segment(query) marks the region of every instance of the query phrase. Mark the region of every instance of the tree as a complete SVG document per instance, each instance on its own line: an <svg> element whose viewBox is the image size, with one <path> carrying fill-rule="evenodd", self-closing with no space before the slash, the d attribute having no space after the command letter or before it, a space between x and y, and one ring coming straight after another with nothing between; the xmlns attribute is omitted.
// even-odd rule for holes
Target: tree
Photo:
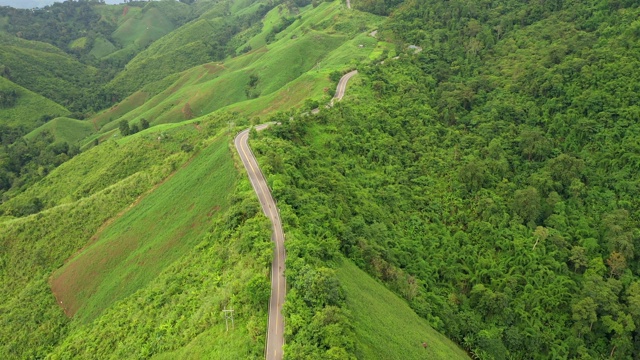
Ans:
<svg viewBox="0 0 640 360"><path fill-rule="evenodd" d="M477 191L481 189L485 182L487 170L486 166L480 159L472 158L464 165L459 169L458 176L460 180L466 187L469 192L473 192Z"/></svg>
<svg viewBox="0 0 640 360"><path fill-rule="evenodd" d="M619 277L622 273L627 267L626 259L621 253L617 252L612 252L610 256L606 262L610 269L610 275L612 276Z"/></svg>
<svg viewBox="0 0 640 360"><path fill-rule="evenodd" d="M541 200L537 189L531 187L524 189L515 191L512 208L514 212L520 216L524 220L526 224L535 224L541 212Z"/></svg>
<svg viewBox="0 0 640 360"><path fill-rule="evenodd" d="M554 180L561 182L564 187L568 188L571 184L573 180L581 176L585 166L584 160L565 154L562 154L555 158L548 161L551 175Z"/></svg>
<svg viewBox="0 0 640 360"><path fill-rule="evenodd" d="M143 130L149 128L150 125L148 120L144 118L142 118L140 122L141 127Z"/></svg>
<svg viewBox="0 0 640 360"><path fill-rule="evenodd" d="M589 297L587 297L580 300L576 303L572 305L572 318L574 322L574 327L577 331L579 337L586 333L591 332L593 325L597 320L597 305L593 299Z"/></svg>
<svg viewBox="0 0 640 360"><path fill-rule="evenodd" d="M569 260L573 263L574 271L578 271L583 268L586 268L588 264L588 258L586 254L586 248L579 246L573 246L571 250L571 254Z"/></svg>
<svg viewBox="0 0 640 360"><path fill-rule="evenodd" d="M519 138L520 142L521 153L529 160L543 160L547 157L551 150L550 144L546 136L539 129L530 129L522 131Z"/></svg>
<svg viewBox="0 0 640 360"><path fill-rule="evenodd" d="M122 136L127 136L132 133L131 132L129 125L129 123L125 120L121 120L119 123L119 129Z"/></svg>

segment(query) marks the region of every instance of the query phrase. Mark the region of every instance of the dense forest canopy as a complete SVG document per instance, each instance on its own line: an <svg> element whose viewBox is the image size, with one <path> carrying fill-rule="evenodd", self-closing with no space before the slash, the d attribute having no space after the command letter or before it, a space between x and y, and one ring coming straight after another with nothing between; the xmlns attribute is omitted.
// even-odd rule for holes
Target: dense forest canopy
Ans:
<svg viewBox="0 0 640 360"><path fill-rule="evenodd" d="M634 1L539 2L407 0L394 11L384 31L392 30L405 54L398 59L359 66L361 86L350 89L351 100L314 116L276 118L283 123L255 142L286 220L296 236L287 246L296 254L308 254L303 262L292 260L288 274L293 285L309 276L308 266L322 268L322 263L342 252L405 298L416 311L474 355L484 359L608 358L625 359L640 357L640 268L638 264L640 205L638 200L640 144L639 108L640 10ZM298 288L291 301L303 308L303 299L313 298L312 290ZM424 48L420 53L407 49L410 44ZM304 342L295 345L304 354Z"/></svg>

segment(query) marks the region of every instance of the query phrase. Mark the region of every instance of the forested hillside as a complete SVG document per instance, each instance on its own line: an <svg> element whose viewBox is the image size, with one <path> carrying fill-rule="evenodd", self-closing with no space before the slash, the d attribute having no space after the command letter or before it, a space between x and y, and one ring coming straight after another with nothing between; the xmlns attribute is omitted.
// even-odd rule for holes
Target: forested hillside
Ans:
<svg viewBox="0 0 640 360"><path fill-rule="evenodd" d="M136 1L111 7L96 1L69 1L34 11L0 7L0 286L0 358L184 358L247 359L263 357L272 249L268 225L231 145L235 131L268 121L278 123L261 133L251 131L251 144L278 204L286 235L285 359L417 358L544 359L640 359L639 171L640 167L640 6L631 0L593 1L351 0L352 10L342 1L296 0L204 0L196 1ZM326 108L341 75L357 68L344 100ZM222 310L235 309L235 328L227 332Z"/></svg>
<svg viewBox="0 0 640 360"><path fill-rule="evenodd" d="M296 290L289 294L289 305L303 308L313 289L295 286L309 277L309 269L321 268L343 253L406 299L415 311L474 355L484 359L610 358L627 359L640 357L640 271L637 260L639 205L638 200L638 59L640 54L637 3L629 1L541 2L407 0L396 9L381 34L395 34L401 57L358 66L360 83L350 89L345 102L317 115L273 118L283 123L253 141L289 229L288 280ZM420 53L407 45L421 46Z"/></svg>
<svg viewBox="0 0 640 360"><path fill-rule="evenodd" d="M185 358L250 359L263 357L269 288L269 267L272 255L269 226L229 144L235 132L261 120L256 116L298 108L310 110L330 100L340 73L392 46L369 35L385 20L378 15L350 10L341 1L232 1L136 2L110 8L94 1L68 2L38 11L21 12L3 8L2 60L1 119L3 146L0 151L0 280L0 357L5 358ZM331 264L323 268L309 271L305 280L292 283L292 287L327 290L323 297L305 298L313 307L286 305L292 321L287 330L292 345L286 349L289 358L344 359L380 351L381 342L360 340L357 335L375 331L375 338L399 339L395 347L385 347L385 353L405 354L404 345L413 347L407 354L423 354L466 359L466 353L423 321L398 298L353 265L342 268L341 275L369 282L366 287L340 285ZM408 327L390 316L378 323L357 299L373 299L376 309L389 314L391 308L401 307L401 318L412 323ZM234 309L234 321L229 330L221 311ZM353 319L364 325L356 328L348 324ZM419 341L429 341L430 349L421 348Z"/></svg>

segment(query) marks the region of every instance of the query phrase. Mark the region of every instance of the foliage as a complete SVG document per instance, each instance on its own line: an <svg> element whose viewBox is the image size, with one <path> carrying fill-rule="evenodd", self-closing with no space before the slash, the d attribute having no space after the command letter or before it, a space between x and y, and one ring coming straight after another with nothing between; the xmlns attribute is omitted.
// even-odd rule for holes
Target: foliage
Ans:
<svg viewBox="0 0 640 360"><path fill-rule="evenodd" d="M79 120L66 117L58 117L48 121L44 124L36 129L25 135L25 139L31 139L37 136L41 133L47 131L53 136L56 142L66 142L70 144L77 145L79 141L85 138L95 131L94 125L87 121Z"/></svg>
<svg viewBox="0 0 640 360"><path fill-rule="evenodd" d="M150 129L117 142L108 141L90 149L59 167L44 179L2 206L11 213L31 199L40 212L34 215L3 221L0 231L0 279L4 290L1 296L0 352L3 358L40 358L46 356L88 356L143 357L177 351L200 351L204 354L227 354L223 343L213 340L205 341L199 334L218 334L223 337L224 320L217 313L226 306L235 307L238 332L228 336L232 350L246 358L256 358L262 354L268 292L254 291L268 284L268 266L272 251L267 220L260 213L247 181L241 182L234 195L228 197L237 182L225 138L212 138L226 121L223 117L201 122L198 130L189 124L162 130ZM140 266L147 266L146 270L135 272L147 280L130 282L132 287L122 293L116 303L106 297L102 303L93 302L101 310L88 317L96 320L87 322L87 315L69 320L60 307L69 309L72 303L54 286L58 300L52 296L49 284L51 273L63 265L74 254L91 255L91 248L78 252L94 241L96 246L127 229L145 229L146 236L159 239L176 232L167 231L177 222L158 229L151 213L176 209L181 200L183 204L182 218L184 242L165 241L163 247L153 251L133 262L121 261L117 268L124 273ZM201 201L193 206L189 196L174 197L177 192L194 190L189 181L197 181L202 188ZM211 177L211 163L227 175ZM185 144L192 144L194 151L187 155L182 149ZM190 157L196 157L188 165L181 167ZM116 343L130 344L123 347L115 347ZM129 326L134 323L147 325Z"/></svg>
<svg viewBox="0 0 640 360"><path fill-rule="evenodd" d="M233 191L230 208L217 215L210 226L211 232L201 238L182 256L145 287L114 305L92 323L78 327L49 355L54 359L71 357L146 358L157 356L161 358L181 358L188 354L192 357L200 356L223 359L243 358L256 360L262 356L265 338L264 331L267 319L268 292L252 292L256 288L246 284L268 284L268 272L267 268L272 250L268 222L261 212L247 180L243 180ZM233 308L235 328L225 333L225 321L220 312L226 308Z"/></svg>
<svg viewBox="0 0 640 360"><path fill-rule="evenodd" d="M351 312L350 320L357 339L356 357L360 359L372 359L376 358L393 359L417 359L421 358L436 359L468 359L467 354L455 344L429 326L426 320L421 318L399 297L360 269L348 260L344 260L337 268L337 276L345 291L347 307Z"/></svg>
<svg viewBox="0 0 640 360"><path fill-rule="evenodd" d="M41 179L58 166L79 153L79 148L64 141L59 142L48 132L44 131L28 139L19 139L10 145L0 148L0 195L2 195L3 202L9 199L10 193L17 193ZM38 212L44 207L39 197L33 197L23 205L8 213L12 216L23 216Z"/></svg>
<svg viewBox="0 0 640 360"><path fill-rule="evenodd" d="M638 233L634 226L640 214L637 198L637 113L634 84L638 82L637 3L588 1L579 3L498 1L481 7L476 1L405 1L385 27L394 30L401 58L359 68L362 87L350 88L349 100L315 116L273 118L284 125L269 130L255 145L290 231L306 241L304 248L318 258L341 251L404 298L417 313L478 358L638 358L638 337L635 296L639 274L636 250ZM406 48L409 43L424 48L420 54Z"/></svg>
<svg viewBox="0 0 640 360"><path fill-rule="evenodd" d="M69 112L63 107L46 98L24 88L3 77L0 77L0 94L4 106L0 106L0 124L6 127L15 129L22 128L27 132L32 130L47 121L59 116L67 115Z"/></svg>

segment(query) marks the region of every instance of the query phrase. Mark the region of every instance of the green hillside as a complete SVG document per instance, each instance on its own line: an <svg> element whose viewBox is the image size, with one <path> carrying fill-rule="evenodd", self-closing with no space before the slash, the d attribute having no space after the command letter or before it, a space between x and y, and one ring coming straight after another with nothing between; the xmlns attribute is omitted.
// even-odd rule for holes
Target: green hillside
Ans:
<svg viewBox="0 0 640 360"><path fill-rule="evenodd" d="M293 288L287 325L294 327L286 345L297 355L314 353L312 347L324 344L295 326L316 319L307 309L327 308L311 300L328 292L331 303L340 305L339 292L330 280L329 264L343 254L406 300L416 313L477 359L638 359L640 278L637 250L640 205L637 200L638 174L637 58L638 3L630 2L560 2L530 3L506 0L480 6L472 1L404 1L380 29L379 35L394 33L397 57L357 66L359 73L343 102L314 116L281 115L265 119L283 124L259 134L253 144L279 205L288 233L287 281ZM331 324L346 334L351 323L336 316ZM365 1L372 11L380 4L392 9L395 1ZM313 287L317 275L327 287Z"/></svg>
<svg viewBox="0 0 640 360"><path fill-rule="evenodd" d="M127 18L120 23L118 27L112 35L115 40L123 47L134 45L139 48L143 48L147 46L152 42L160 38L174 29L173 23L156 8L145 9L146 11L138 8L134 8L128 12Z"/></svg>
<svg viewBox="0 0 640 360"><path fill-rule="evenodd" d="M195 307L171 306L171 311L163 310L161 304L155 302L156 295L145 297L150 303L140 310L153 321L161 321L173 313L177 319L205 311L207 316L201 317L197 326L188 326L188 334L196 335L205 331L219 331L220 319L210 317L211 309L230 302L252 316L239 315L238 322L260 327L260 332L252 338L242 336L234 341L248 354L261 354L262 325L266 322L265 293L248 292L238 285L250 282L268 289L267 265L271 255L268 228L253 198L248 198L239 209L237 202L248 196L239 194L231 198L237 180L226 138L215 135L226 122L222 119L202 120L197 127L190 124L140 133L123 140L121 145L113 141L102 144L65 163L31 189L46 188L52 192L48 198L41 191L25 192L22 196L39 195L47 205L45 210L36 215L5 221L0 229L0 245L2 249L2 324L0 352L3 358L12 358L11 353L28 357L41 357L69 335L66 347L95 350L100 342L103 354L116 354L126 351L161 353L189 345L190 337L175 339L151 350L139 346L117 350L102 335L74 337L76 333L112 331L113 327L100 326L102 312L107 309L104 316L123 316L113 301L141 303L136 291L157 293L159 285L163 296L173 296L161 282L169 281L181 294L187 284L183 281L175 282L177 277L207 274L210 287L202 287L202 282L193 282L194 289L185 293ZM133 334L122 331L119 336L130 336L129 341L144 341L151 331L166 331L162 327L136 327ZM66 318L60 307L70 308L77 298L77 304L87 303L73 320ZM227 262L210 255L223 250L233 259ZM211 276L216 271L233 282L221 284ZM125 276L129 287L123 288L117 278L116 273ZM36 310L42 317L25 319L24 315ZM200 346L211 351L221 346L207 343ZM191 197L195 185L201 187L200 196ZM132 253L115 251L133 246L138 249ZM89 274L92 282L73 282ZM103 278L95 275L110 270L112 275ZM204 303L192 302L202 296L210 298ZM254 237L264 232L262 246ZM49 281L60 301L51 296ZM236 249L227 249L228 244L239 242ZM77 266L87 261L94 268ZM95 342L86 349L82 344L88 341ZM182 222L173 221L179 212ZM109 252L99 251L108 244ZM175 197L178 192L185 192L184 196ZM171 265L177 261L185 266ZM216 235L205 235L210 230ZM61 288L59 279L65 279ZM108 322L115 326L120 322Z"/></svg>
<svg viewBox="0 0 640 360"><path fill-rule="evenodd" d="M234 13L228 14L227 2L218 3L198 18L155 42L128 62L124 70L119 74L108 84L108 88L123 95L128 95L147 84L198 65L225 58L229 53L226 48L227 44L237 32L260 20L260 12L264 7L251 7L251 11L245 14L238 13L243 9L234 8ZM145 22L143 19L130 26L122 24L119 29L128 26L121 31L129 36L133 36L146 26L150 32L153 26L168 27L170 23L165 24L161 21ZM155 11L151 9L143 16L154 16ZM121 41L125 43L129 40L121 36Z"/></svg>
<svg viewBox="0 0 640 360"><path fill-rule="evenodd" d="M302 9L290 26L278 32L270 44L222 62L204 64L148 85L125 99L119 104L95 116L92 121L104 131L115 129L120 118L135 124L144 118L153 124L175 122L221 110L241 112L246 115L262 115L285 109L300 107L307 98L328 101L328 89L336 85L329 79L332 72L344 70L356 62L367 60L377 41L365 33L383 19L367 14L350 14L337 2L329 3L325 2L316 7L308 6ZM155 43L147 50L160 49L170 43L174 37L179 40L188 35L192 26L198 26L197 22ZM267 13L265 19L276 17L286 13L286 7L278 6ZM263 30L245 41L249 44L271 32L266 21Z"/></svg>
<svg viewBox="0 0 640 360"><path fill-rule="evenodd" d="M54 137L56 142L66 142L72 144L77 143L91 134L96 130L90 122L73 119L65 117L60 117L52 120L34 130L25 136L26 139L34 139L44 131L51 133Z"/></svg>
<svg viewBox="0 0 640 360"><path fill-rule="evenodd" d="M0 62L4 67L4 76L15 83L70 109L82 107L86 101L83 88L87 87L93 81L97 71L95 68L83 64L51 45L34 41L24 40L0 33Z"/></svg>
<svg viewBox="0 0 640 360"><path fill-rule="evenodd" d="M432 328L425 319L420 318L409 306L396 295L368 275L348 260L344 260L337 270L337 276L345 290L347 307L351 312L357 345L356 357L360 359L383 359L387 360L398 359L468 359L467 354L455 344Z"/></svg>
<svg viewBox="0 0 640 360"><path fill-rule="evenodd" d="M52 101L20 86L3 77L0 77L0 93L3 98L3 104L0 108L0 124L14 127L18 126L22 126L27 130L33 129L42 123L46 119L68 114L68 110Z"/></svg>
<svg viewBox="0 0 640 360"><path fill-rule="evenodd" d="M272 250L269 227L233 147L233 135L249 126L269 121L278 124L250 136L250 143L278 205L286 235L285 359L634 359L640 357L640 247L639 154L640 6L634 1L582 1L354 0L350 10L342 0L166 0L130 2L113 6L94 1L68 1L35 11L0 8L0 255L0 359L75 358L148 359L263 359ZM343 101L326 108L341 75L357 69ZM234 308L234 326L228 331L221 311Z"/></svg>
<svg viewBox="0 0 640 360"><path fill-rule="evenodd" d="M215 212L225 212L229 206L227 195L233 187L235 178L231 158L224 137L201 151L193 160L114 222L75 257L69 261L52 276L52 290L59 301L63 301L67 313L81 322L91 321L112 304L143 287L163 269L182 255L198 242L207 229L208 220ZM194 198L188 194L200 194Z"/></svg>

